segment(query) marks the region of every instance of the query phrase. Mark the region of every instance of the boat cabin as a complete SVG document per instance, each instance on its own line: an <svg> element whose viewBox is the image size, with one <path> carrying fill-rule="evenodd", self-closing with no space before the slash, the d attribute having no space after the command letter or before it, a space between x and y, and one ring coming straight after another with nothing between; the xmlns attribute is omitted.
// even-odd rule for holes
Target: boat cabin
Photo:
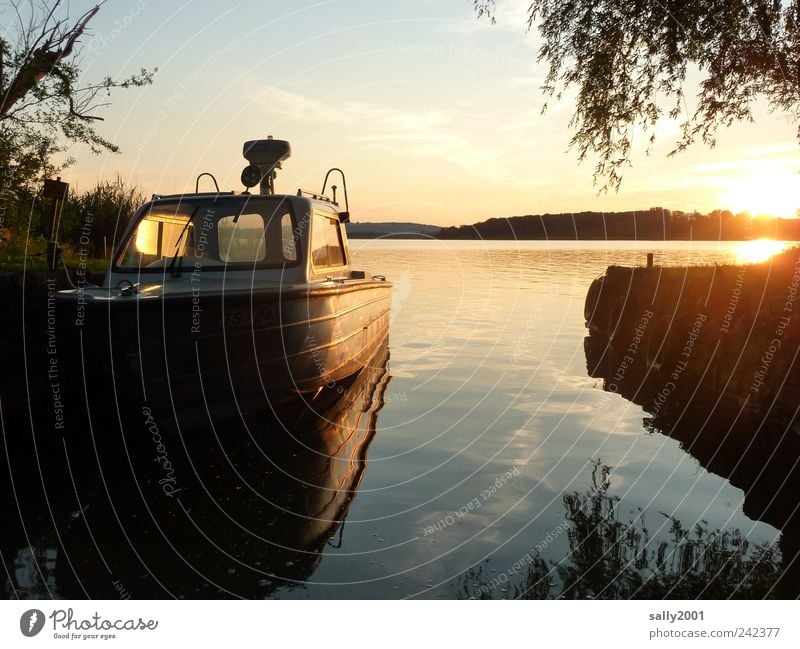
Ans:
<svg viewBox="0 0 800 649"><path fill-rule="evenodd" d="M291 153L287 142L268 139L245 143L245 155L251 163L242 173L242 181L248 187L259 182L262 193L253 195L248 191L239 194L219 192L156 196L137 211L123 236L105 283L107 287L131 284L165 283L196 273L211 274L228 279L245 276L247 280L295 284L351 277L349 253L344 223L349 219L349 211L340 211L335 199L324 196L327 177L321 195L298 191L296 195L275 195L273 182L276 170Z"/></svg>
<svg viewBox="0 0 800 649"><path fill-rule="evenodd" d="M302 196L275 195L271 196L256 195L197 194L171 197L157 197L137 211L118 251L109 276L109 285L114 286L123 279L141 283L159 282L193 272L214 273L247 272L248 278L297 283L319 279L349 277L349 257L345 229L333 204Z"/></svg>

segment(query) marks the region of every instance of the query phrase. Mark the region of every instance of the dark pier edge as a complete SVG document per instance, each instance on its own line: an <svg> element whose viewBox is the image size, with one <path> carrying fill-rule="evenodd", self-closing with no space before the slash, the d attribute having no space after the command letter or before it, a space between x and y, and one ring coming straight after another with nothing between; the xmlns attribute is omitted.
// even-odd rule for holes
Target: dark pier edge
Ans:
<svg viewBox="0 0 800 649"><path fill-rule="evenodd" d="M588 288L584 312L590 335L584 340L588 375L601 379L603 390L616 393L643 408L647 430L670 436L704 467L744 491L744 513L751 519L765 522L781 530L782 579L776 588L779 597L800 596L800 398L800 249L792 249L763 263L741 266L705 266L628 268L612 266Z"/></svg>

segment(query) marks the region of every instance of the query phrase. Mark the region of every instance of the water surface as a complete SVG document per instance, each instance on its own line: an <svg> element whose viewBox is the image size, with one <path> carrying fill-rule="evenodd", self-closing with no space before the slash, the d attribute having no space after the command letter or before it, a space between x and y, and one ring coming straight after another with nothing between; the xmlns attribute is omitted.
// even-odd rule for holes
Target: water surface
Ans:
<svg viewBox="0 0 800 649"><path fill-rule="evenodd" d="M252 435L253 448L236 454L216 450L201 463L216 479L186 481L181 507L161 499L160 510L132 487L114 487L110 475L130 470L120 458L121 471L97 456L106 473L87 469L89 489L79 505L68 494L39 515L38 525L6 537L2 546L9 596L110 596L119 591L141 597L450 598L468 596L507 597L519 593L533 556L551 568L563 561L575 540L565 503L570 494L600 498L599 507L612 505L622 526L631 521L655 543L673 540L676 520L686 529L734 530L750 543L777 549L781 534L776 527L745 515L743 490L705 467L675 439L646 424L643 408L603 389L600 381L587 375L583 305L588 286L609 264L644 264L646 252L654 251L657 264L730 263L742 260L742 243L354 241L353 266L386 275L394 284L388 369L355 386L352 401L335 411L338 432L295 414L250 415L248 423L221 424L203 439L222 448ZM292 450L281 443L281 432L312 429L326 443ZM544 589L524 591L530 596L557 596L560 578L554 571ZM28 486L17 472L16 485L23 494ZM14 512L11 518L27 521L30 514ZM140 483L148 470L134 467ZM199 443L185 435L179 445Z"/></svg>

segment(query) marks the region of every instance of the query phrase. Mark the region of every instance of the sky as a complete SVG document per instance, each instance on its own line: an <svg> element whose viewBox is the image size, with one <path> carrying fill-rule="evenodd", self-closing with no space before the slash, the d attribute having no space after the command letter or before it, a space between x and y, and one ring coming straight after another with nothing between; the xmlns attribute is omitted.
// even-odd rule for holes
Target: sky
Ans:
<svg viewBox="0 0 800 649"><path fill-rule="evenodd" d="M578 164L576 151L569 148L569 121L574 105L569 95L542 114L544 66L535 61L540 39L526 30L526 0L498 0L497 24L475 18L472 0L245 0L231 4L206 0L108 0L91 23L79 54L85 78L120 77L144 68L159 68L151 87L113 92L98 131L121 147L121 153L97 156L79 146L70 151L77 161L64 175L74 188L87 189L100 179L120 177L148 194L193 191L197 174L208 170L216 176L222 189L241 191L242 142L271 135L291 142L293 153L276 180L278 192L320 191L325 170L335 166L345 169L353 221L411 221L442 225L460 225L502 216L558 212L638 210L653 207L706 212L717 208L794 217L800 202L800 153L795 128L787 118L757 107L755 121L722 131L715 150L698 145L675 157L667 157L678 131L666 120L658 125L658 140L650 157L644 155L645 134L634 141L633 167L626 171L621 190L600 195L592 181L593 159ZM76 17L94 3L71 0L69 13ZM6 28L12 18L3 2L0 25Z"/></svg>

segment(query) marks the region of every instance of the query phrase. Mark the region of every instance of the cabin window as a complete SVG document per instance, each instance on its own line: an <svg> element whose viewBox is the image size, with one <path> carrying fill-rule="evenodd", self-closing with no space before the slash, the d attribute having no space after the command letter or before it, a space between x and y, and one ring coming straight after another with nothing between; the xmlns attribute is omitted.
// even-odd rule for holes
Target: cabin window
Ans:
<svg viewBox="0 0 800 649"><path fill-rule="evenodd" d="M283 256L288 261L296 261L297 259L296 241L295 240L293 222L290 214L287 213L283 215L281 222L281 232L283 247Z"/></svg>
<svg viewBox="0 0 800 649"><path fill-rule="evenodd" d="M315 268L342 266L346 264L344 249L339 228L340 224L338 218L315 210L313 217L313 221L311 241L311 251L312 261Z"/></svg>
<svg viewBox="0 0 800 649"><path fill-rule="evenodd" d="M232 200L165 202L152 204L149 211L139 222L117 259L116 266L117 270L156 271L171 268L184 268L215 270L237 265L244 265L259 268L280 267L299 263L295 235L295 224L289 201L283 200L252 198L245 202L238 198Z"/></svg>
<svg viewBox="0 0 800 649"><path fill-rule="evenodd" d="M186 209L182 206L163 211L151 211L140 222L126 250L121 257L119 262L120 266L135 267L145 267L167 257L186 254L187 247L192 239L192 226L189 222L191 217L191 210Z"/></svg>
<svg viewBox="0 0 800 649"><path fill-rule="evenodd" d="M234 215L226 216L219 219L217 227L219 256L222 261L231 263L239 263L246 262L253 263L262 261L266 258L265 235L265 225L263 217L259 214L241 214L238 218Z"/></svg>

